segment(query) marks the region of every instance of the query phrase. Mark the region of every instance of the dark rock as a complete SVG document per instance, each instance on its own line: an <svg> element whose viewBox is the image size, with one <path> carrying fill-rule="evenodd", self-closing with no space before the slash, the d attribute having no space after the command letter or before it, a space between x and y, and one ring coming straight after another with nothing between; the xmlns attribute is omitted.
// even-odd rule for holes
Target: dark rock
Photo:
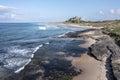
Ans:
<svg viewBox="0 0 120 80"><path fill-rule="evenodd" d="M97 29L85 29L87 30L79 31L71 32L67 33L63 36L61 37L66 38L74 38L85 37L80 34L91 31L95 31Z"/></svg>
<svg viewBox="0 0 120 80"><path fill-rule="evenodd" d="M116 42L120 47L120 40L117 40Z"/></svg>
<svg viewBox="0 0 120 80"><path fill-rule="evenodd" d="M91 55L95 57L97 60L101 60L102 61L104 57L107 57L106 65L107 71L108 69L107 74L108 80L120 80L120 48L116 45L114 40L110 37L106 35L107 36L104 36L99 39L98 40L95 44L93 44L90 48Z"/></svg>
<svg viewBox="0 0 120 80"><path fill-rule="evenodd" d="M58 80L65 75L68 76L75 76L79 74L80 72L74 70L74 66L73 68L72 65L70 61L63 60L59 59L52 59L54 60L50 60L49 59L50 63L46 64L43 63L43 66L45 69L43 80Z"/></svg>
<svg viewBox="0 0 120 80"><path fill-rule="evenodd" d="M114 74L117 79L118 80L120 80L120 50L119 49L115 51L117 52L114 51L111 59L112 59L112 66Z"/></svg>
<svg viewBox="0 0 120 80"><path fill-rule="evenodd" d="M91 53L97 58L95 59L101 60L105 57L109 57L111 54L111 52L109 52L108 47L115 48L113 47L117 45L113 45L114 43L113 44L114 41L108 36L103 36L102 38L98 39L98 41L90 47L91 51ZM112 45L112 46L111 47L111 45Z"/></svg>
<svg viewBox="0 0 120 80"><path fill-rule="evenodd" d="M117 79L115 80L120 80L120 62L116 63L112 62L112 66L115 78Z"/></svg>

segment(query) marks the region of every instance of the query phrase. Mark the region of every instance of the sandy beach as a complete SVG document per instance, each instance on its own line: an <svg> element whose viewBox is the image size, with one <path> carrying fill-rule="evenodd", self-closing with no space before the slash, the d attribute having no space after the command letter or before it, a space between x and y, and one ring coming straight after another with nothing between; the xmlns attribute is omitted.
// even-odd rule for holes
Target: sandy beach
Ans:
<svg viewBox="0 0 120 80"><path fill-rule="evenodd" d="M105 60L105 61L100 62L102 61L98 61L91 57L85 53L86 54L84 54L79 58L73 59L72 63L74 63L72 64L76 66L75 67L79 69L79 68L83 70L83 72L79 75L73 78L73 80L107 80L106 75L105 63L106 59Z"/></svg>
<svg viewBox="0 0 120 80"><path fill-rule="evenodd" d="M102 26L100 27L101 26L97 27L93 27L92 25L86 26L88 25L84 25L72 23L68 23L56 22L50 22L47 24L49 24L62 25L72 27L78 27L79 29L79 27L83 28L81 27L86 28L99 29L104 28Z"/></svg>
<svg viewBox="0 0 120 80"><path fill-rule="evenodd" d="M82 70L82 73L80 75L73 77L73 79L71 80L107 80L106 73L106 66L105 68L106 63L106 59L105 57L103 61L99 61L87 54L89 53L87 52L83 54L79 57L67 57L67 60L71 60L72 64L76 69L77 70ZM101 37L101 35L96 35L94 31L90 31L86 32L79 35L85 36L89 36L88 35L90 36L86 38L80 38L81 40L85 40L85 43L78 46L85 48L89 48L91 45L96 43L96 39Z"/></svg>

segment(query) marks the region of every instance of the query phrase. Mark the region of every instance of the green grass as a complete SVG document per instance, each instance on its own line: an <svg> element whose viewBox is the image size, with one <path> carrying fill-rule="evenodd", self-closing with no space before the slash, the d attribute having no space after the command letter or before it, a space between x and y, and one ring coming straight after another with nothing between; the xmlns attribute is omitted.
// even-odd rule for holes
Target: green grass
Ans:
<svg viewBox="0 0 120 80"><path fill-rule="evenodd" d="M104 28L103 33L110 35L111 37L115 39L116 43L120 46L120 25L115 25L117 26L113 26Z"/></svg>
<svg viewBox="0 0 120 80"><path fill-rule="evenodd" d="M104 29L103 28L103 33L110 35L111 37L115 39L116 43L120 46L120 20L107 20L105 21L95 21L97 22L91 21L83 21L79 23L76 23L68 22L69 24L73 23L71 24L78 24L82 26L88 26L99 27L103 27ZM66 23L66 22L65 21L65 23Z"/></svg>
<svg viewBox="0 0 120 80"><path fill-rule="evenodd" d="M118 25L118 26L106 27L106 28L105 27L103 31L107 34L110 35L110 34L113 34L113 37L115 33L116 36L118 35L119 36L120 35L120 26ZM112 36L112 35L111 36Z"/></svg>
<svg viewBox="0 0 120 80"><path fill-rule="evenodd" d="M116 26L118 27L114 27L112 31L110 32L115 33L117 33L115 34L120 35L120 26Z"/></svg>

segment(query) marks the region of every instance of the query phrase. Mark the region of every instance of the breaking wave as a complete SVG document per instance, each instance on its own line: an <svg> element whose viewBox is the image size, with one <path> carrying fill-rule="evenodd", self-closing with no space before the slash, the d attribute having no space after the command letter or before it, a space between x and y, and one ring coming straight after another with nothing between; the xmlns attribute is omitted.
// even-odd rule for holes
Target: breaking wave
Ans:
<svg viewBox="0 0 120 80"><path fill-rule="evenodd" d="M18 46L13 46L7 49L4 50L7 50L7 53L5 53L1 54L0 59L1 62L5 62L3 63L3 67L9 69L14 70L15 73L19 73L20 71L24 69L24 68L31 60L34 56L34 54L39 48L43 46L44 45L40 45L34 48L25 48L27 49L23 48L22 48Z"/></svg>

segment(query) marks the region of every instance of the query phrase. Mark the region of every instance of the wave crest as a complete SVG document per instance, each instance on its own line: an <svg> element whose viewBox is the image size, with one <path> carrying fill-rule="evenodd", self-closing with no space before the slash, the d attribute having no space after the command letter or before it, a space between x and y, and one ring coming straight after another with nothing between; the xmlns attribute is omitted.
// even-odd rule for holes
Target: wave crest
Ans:
<svg viewBox="0 0 120 80"><path fill-rule="evenodd" d="M48 28L39 26L38 29L41 30L46 30Z"/></svg>

